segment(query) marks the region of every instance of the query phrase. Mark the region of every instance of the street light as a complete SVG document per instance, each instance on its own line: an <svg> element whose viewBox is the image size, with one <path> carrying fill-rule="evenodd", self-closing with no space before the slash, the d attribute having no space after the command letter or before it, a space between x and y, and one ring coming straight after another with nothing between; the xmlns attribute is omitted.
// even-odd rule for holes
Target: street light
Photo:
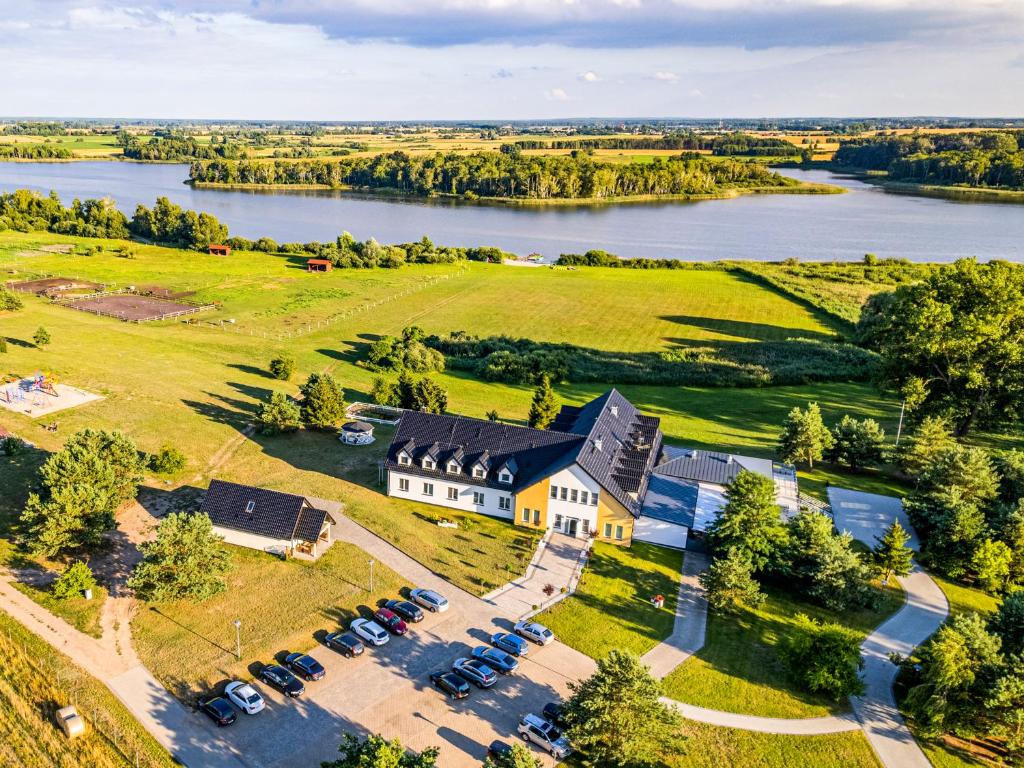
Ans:
<svg viewBox="0 0 1024 768"><path fill-rule="evenodd" d="M242 623L240 619L236 619L233 623L236 630L236 655L238 660L241 661L240 629Z"/></svg>
<svg viewBox="0 0 1024 768"><path fill-rule="evenodd" d="M368 561L369 567L369 591L373 592L374 588L373 569L375 562L372 558Z"/></svg>

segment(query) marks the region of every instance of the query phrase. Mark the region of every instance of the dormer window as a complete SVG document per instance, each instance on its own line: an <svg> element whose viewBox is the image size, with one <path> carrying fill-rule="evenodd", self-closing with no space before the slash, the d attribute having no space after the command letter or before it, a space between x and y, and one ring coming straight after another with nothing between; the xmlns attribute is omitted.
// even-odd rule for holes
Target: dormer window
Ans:
<svg viewBox="0 0 1024 768"><path fill-rule="evenodd" d="M398 455L398 463L401 465L411 465L412 461L408 453L403 452Z"/></svg>
<svg viewBox="0 0 1024 768"><path fill-rule="evenodd" d="M461 472L461 465L454 461L448 463L447 468L448 473L457 474Z"/></svg>
<svg viewBox="0 0 1024 768"><path fill-rule="evenodd" d="M435 462L428 457L424 457L422 461L422 465L423 469L432 470L435 468Z"/></svg>
<svg viewBox="0 0 1024 768"><path fill-rule="evenodd" d="M476 464L473 468L473 477L479 479L483 479L486 475L486 471L480 464Z"/></svg>
<svg viewBox="0 0 1024 768"><path fill-rule="evenodd" d="M247 503L245 510L246 514L250 514L251 515L254 511L255 505L255 501L250 500Z"/></svg>
<svg viewBox="0 0 1024 768"><path fill-rule="evenodd" d="M500 482L508 484L512 483L512 475L506 471L502 471L499 476Z"/></svg>

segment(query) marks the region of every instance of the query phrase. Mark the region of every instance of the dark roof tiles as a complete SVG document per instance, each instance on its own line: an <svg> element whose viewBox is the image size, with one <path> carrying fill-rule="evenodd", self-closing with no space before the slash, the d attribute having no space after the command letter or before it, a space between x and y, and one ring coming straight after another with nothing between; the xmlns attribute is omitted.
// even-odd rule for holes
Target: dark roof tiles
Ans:
<svg viewBox="0 0 1024 768"><path fill-rule="evenodd" d="M214 525L280 540L299 539L315 543L328 516L326 511L313 508L304 497L215 479L211 481L202 503L200 511L206 514ZM251 501L253 510L247 511Z"/></svg>

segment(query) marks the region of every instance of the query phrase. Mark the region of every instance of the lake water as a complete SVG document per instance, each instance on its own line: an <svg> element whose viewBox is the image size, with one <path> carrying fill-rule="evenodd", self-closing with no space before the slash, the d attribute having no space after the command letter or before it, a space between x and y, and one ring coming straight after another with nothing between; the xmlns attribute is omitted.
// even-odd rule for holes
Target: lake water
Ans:
<svg viewBox="0 0 1024 768"><path fill-rule="evenodd" d="M869 251L883 257L902 257L922 261L949 261L963 256L1024 260L1024 205L956 201L887 193L880 188L824 171L785 170L785 174L804 180L842 185L849 191L840 195L750 195L728 200L539 208L384 198L332 191L235 191L195 189L182 183L187 176L186 165L152 165L118 162L33 163L0 163L0 191L27 188L56 191L65 203L78 198L111 196L128 216L139 202L149 205L162 195L185 207L210 212L228 225L232 234L253 238L266 235L281 242L331 240L346 229L359 239L374 237L384 243L407 242L428 235L435 243L456 246L491 245L524 255L537 251L552 259L561 253L600 248L620 255L693 260L750 259L857 260Z"/></svg>

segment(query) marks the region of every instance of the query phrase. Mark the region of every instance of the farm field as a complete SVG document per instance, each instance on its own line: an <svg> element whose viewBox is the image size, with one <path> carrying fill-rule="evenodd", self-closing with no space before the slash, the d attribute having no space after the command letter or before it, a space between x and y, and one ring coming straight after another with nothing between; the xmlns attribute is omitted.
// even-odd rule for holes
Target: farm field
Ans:
<svg viewBox="0 0 1024 768"><path fill-rule="evenodd" d="M0 663L5 671L0 681L0 765L25 768L50 768L54 766L89 766L93 768L169 768L178 764L138 723L127 709L97 680L88 675L69 659L29 632L4 612L0 610ZM52 715L57 709L73 702L87 721L86 734L70 742L58 729Z"/></svg>

